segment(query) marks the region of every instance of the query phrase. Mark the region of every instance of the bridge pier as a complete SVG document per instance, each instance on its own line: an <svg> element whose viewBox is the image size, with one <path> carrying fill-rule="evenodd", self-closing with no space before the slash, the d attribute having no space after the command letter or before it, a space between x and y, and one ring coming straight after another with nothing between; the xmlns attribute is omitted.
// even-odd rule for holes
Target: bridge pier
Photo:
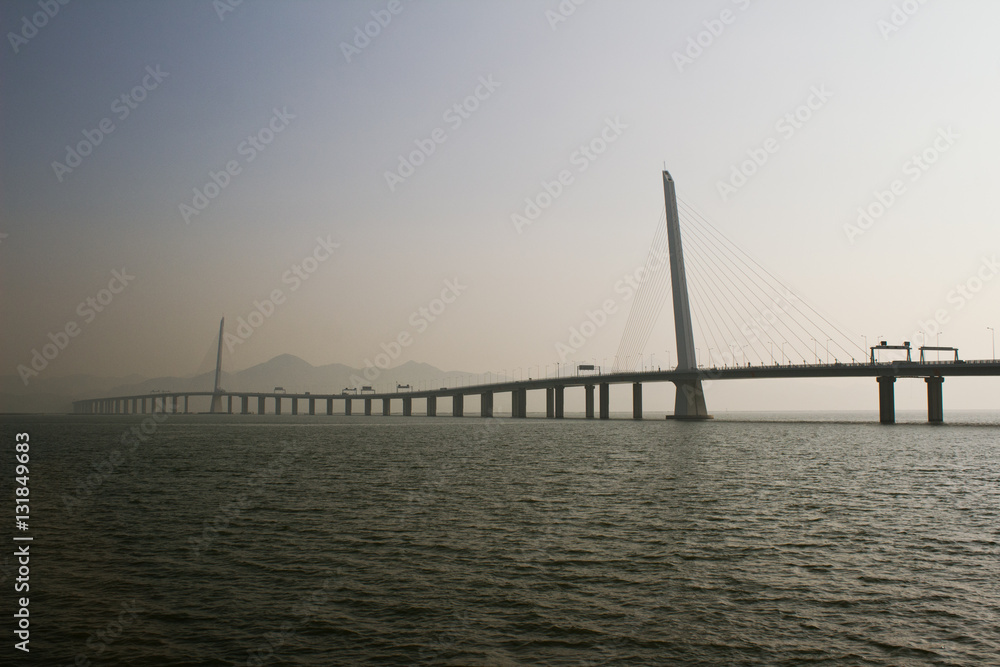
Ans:
<svg viewBox="0 0 1000 667"><path fill-rule="evenodd" d="M412 397L407 396L402 398L403 404L403 416L412 416Z"/></svg>
<svg viewBox="0 0 1000 667"><path fill-rule="evenodd" d="M426 400L426 416L430 417L434 417L437 413L436 400L437 396L428 396Z"/></svg>
<svg viewBox="0 0 1000 667"><path fill-rule="evenodd" d="M315 415L315 400L314 398L310 398L309 400L308 398L308 409L309 415Z"/></svg>
<svg viewBox="0 0 1000 667"><path fill-rule="evenodd" d="M891 424L895 423L894 405L894 385L896 378L892 376L878 376L877 380L879 388L879 401L880 423L885 424Z"/></svg>
<svg viewBox="0 0 1000 667"><path fill-rule="evenodd" d="M233 397L231 394L227 396L228 400L228 404L227 411L228 415L233 413ZM185 412L187 412L187 398L185 395Z"/></svg>
<svg viewBox="0 0 1000 667"><path fill-rule="evenodd" d="M633 383L633 419L638 420L642 419L642 383Z"/></svg>
<svg viewBox="0 0 1000 667"><path fill-rule="evenodd" d="M926 377L928 404L928 423L943 423L943 401L942 386L945 378L938 376Z"/></svg>
<svg viewBox="0 0 1000 667"><path fill-rule="evenodd" d="M147 408L146 398L144 396L141 400L141 410L142 414L146 414Z"/></svg>
<svg viewBox="0 0 1000 667"><path fill-rule="evenodd" d="M281 400L280 396L275 396L275 415L281 415Z"/></svg>
<svg viewBox="0 0 1000 667"><path fill-rule="evenodd" d="M594 385L585 385L585 413L586 419L594 419Z"/></svg>
<svg viewBox="0 0 1000 667"><path fill-rule="evenodd" d="M460 394L454 394L453 397L453 417L464 417L464 395Z"/></svg>
<svg viewBox="0 0 1000 667"><path fill-rule="evenodd" d="M481 418L493 418L493 392L485 392L480 395L481 401Z"/></svg>
<svg viewBox="0 0 1000 667"><path fill-rule="evenodd" d="M243 395L241 398L241 414L245 415L249 413L249 396Z"/></svg>
<svg viewBox="0 0 1000 667"><path fill-rule="evenodd" d="M700 379L682 380L674 382L676 390L674 415L667 415L667 419L690 420L712 419L712 416L708 414L702 384Z"/></svg>
<svg viewBox="0 0 1000 667"><path fill-rule="evenodd" d="M132 413L137 415L138 411L138 399L133 397L132 402Z"/></svg>
<svg viewBox="0 0 1000 667"><path fill-rule="evenodd" d="M298 415L298 397L292 397L291 402L291 413L293 416Z"/></svg>
<svg viewBox="0 0 1000 667"><path fill-rule="evenodd" d="M344 412L345 416L351 416L352 412L352 398L345 398L345 405Z"/></svg>
<svg viewBox="0 0 1000 667"><path fill-rule="evenodd" d="M391 412L390 398L382 398L382 416L390 416Z"/></svg>
<svg viewBox="0 0 1000 667"><path fill-rule="evenodd" d="M333 399L329 397L326 401L326 413L329 417L333 415Z"/></svg>
<svg viewBox="0 0 1000 667"><path fill-rule="evenodd" d="M555 387L546 387L546 418L555 418Z"/></svg>
<svg viewBox="0 0 1000 667"><path fill-rule="evenodd" d="M601 383L599 391L599 407L600 419L605 420L610 419L609 404L610 403L609 396L609 383Z"/></svg>
<svg viewBox="0 0 1000 667"><path fill-rule="evenodd" d="M555 418L560 419L564 418L564 393L565 387L561 385L556 387L555 388Z"/></svg>
<svg viewBox="0 0 1000 667"><path fill-rule="evenodd" d="M364 398L364 416L372 416L372 398ZM332 403L332 398L331 401Z"/></svg>
<svg viewBox="0 0 1000 667"><path fill-rule="evenodd" d="M526 396L527 390L522 388L523 389L516 389L512 391L512 417L519 418L526 418Z"/></svg>
<svg viewBox="0 0 1000 667"><path fill-rule="evenodd" d="M173 394L172 399L172 413L175 414L178 412L178 396Z"/></svg>
<svg viewBox="0 0 1000 667"><path fill-rule="evenodd" d="M266 414L266 400L264 396L257 396L257 414L262 415Z"/></svg>

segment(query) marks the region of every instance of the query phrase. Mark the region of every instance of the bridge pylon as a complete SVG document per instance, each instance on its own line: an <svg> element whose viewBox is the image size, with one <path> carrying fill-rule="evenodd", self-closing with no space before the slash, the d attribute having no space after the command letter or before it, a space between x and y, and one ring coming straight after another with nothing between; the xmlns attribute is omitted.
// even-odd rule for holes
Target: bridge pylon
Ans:
<svg viewBox="0 0 1000 667"><path fill-rule="evenodd" d="M210 413L223 413L222 396L225 393L221 386L222 347L223 343L224 317L220 320L220 324L217 357L214 388L211 402Z"/></svg>
<svg viewBox="0 0 1000 667"><path fill-rule="evenodd" d="M676 389L675 408L674 414L666 418L691 420L710 419L705 401L701 380L697 375L697 363L685 270L674 181L665 169L662 173L663 179L670 266L675 333L677 346L678 371L691 371L693 377L674 381Z"/></svg>

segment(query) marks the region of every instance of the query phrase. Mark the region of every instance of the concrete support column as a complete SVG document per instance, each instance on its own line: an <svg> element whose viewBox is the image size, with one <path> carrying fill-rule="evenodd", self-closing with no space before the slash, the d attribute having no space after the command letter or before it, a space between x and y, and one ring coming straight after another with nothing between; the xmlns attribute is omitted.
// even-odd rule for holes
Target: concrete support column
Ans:
<svg viewBox="0 0 1000 667"><path fill-rule="evenodd" d="M184 399L184 408L183 412L186 414L190 413L189 412L189 396L185 394Z"/></svg>
<svg viewBox="0 0 1000 667"><path fill-rule="evenodd" d="M924 378L927 385L928 413L928 422L933 423L943 423L943 399L942 386L945 378L938 376Z"/></svg>
<svg viewBox="0 0 1000 667"><path fill-rule="evenodd" d="M390 416L390 398L382 398L382 416Z"/></svg>
<svg viewBox="0 0 1000 667"><path fill-rule="evenodd" d="M292 397L291 402L291 415L298 415L298 397Z"/></svg>
<svg viewBox="0 0 1000 667"><path fill-rule="evenodd" d="M486 392L481 394L481 417L486 418L493 418L493 392Z"/></svg>
<svg viewBox="0 0 1000 667"><path fill-rule="evenodd" d="M712 418L707 411L702 383L700 379L682 380L674 381L676 389L674 414L666 417L670 419L695 420Z"/></svg>
<svg viewBox="0 0 1000 667"><path fill-rule="evenodd" d="M546 418L555 418L555 389L552 387L546 387Z"/></svg>
<svg viewBox="0 0 1000 667"><path fill-rule="evenodd" d="M428 417L432 417L436 416L437 412L436 402L437 396L428 396L426 400L426 414Z"/></svg>
<svg viewBox="0 0 1000 667"><path fill-rule="evenodd" d="M350 416L352 413L352 398L346 398L345 403L344 412L345 416Z"/></svg>
<svg viewBox="0 0 1000 667"><path fill-rule="evenodd" d="M137 415L138 411L138 400L140 399L134 398L132 400L132 413Z"/></svg>
<svg viewBox="0 0 1000 667"><path fill-rule="evenodd" d="M642 387L641 383L633 383L633 419L640 420L642 419Z"/></svg>
<svg viewBox="0 0 1000 667"><path fill-rule="evenodd" d="M147 408L147 402L146 404L147 399L145 397L141 399L141 410L142 414L146 414Z"/></svg>
<svg viewBox="0 0 1000 667"><path fill-rule="evenodd" d="M372 398L364 398L364 412L365 416L372 416Z"/></svg>
<svg viewBox="0 0 1000 667"><path fill-rule="evenodd" d="M329 397L326 401L326 413L329 417L333 415L333 399Z"/></svg>
<svg viewBox="0 0 1000 667"><path fill-rule="evenodd" d="M280 396L275 396L275 414L280 416L281 412L281 400Z"/></svg>
<svg viewBox="0 0 1000 667"><path fill-rule="evenodd" d="M464 417L464 395L460 394L455 394L453 397L453 417Z"/></svg>
<svg viewBox="0 0 1000 667"><path fill-rule="evenodd" d="M266 400L264 396L258 396L257 403L258 403L257 408L257 414L262 415L266 413L266 407L265 400Z"/></svg>
<svg viewBox="0 0 1000 667"><path fill-rule="evenodd" d="M412 397L407 396L403 398L403 416L412 416Z"/></svg>
<svg viewBox="0 0 1000 667"><path fill-rule="evenodd" d="M309 398L308 401L309 411L309 415L315 415L315 398Z"/></svg>
<svg viewBox="0 0 1000 667"><path fill-rule="evenodd" d="M594 385L585 385L585 414L587 419L594 419L595 414L594 411Z"/></svg>
<svg viewBox="0 0 1000 667"><path fill-rule="evenodd" d="M514 390L513 401L516 405L516 413L515 417L520 418L526 418L526 400L527 390L523 388Z"/></svg>
<svg viewBox="0 0 1000 667"><path fill-rule="evenodd" d="M228 415L233 413L233 395L229 394L227 397L228 401L227 410ZM185 413L187 411L186 399L185 401Z"/></svg>
<svg viewBox="0 0 1000 667"><path fill-rule="evenodd" d="M243 395L241 398L241 414L245 415L249 413L249 396Z"/></svg>
<svg viewBox="0 0 1000 667"><path fill-rule="evenodd" d="M610 419L609 404L609 383L601 383L599 391L599 407L600 419L605 420Z"/></svg>
<svg viewBox="0 0 1000 667"><path fill-rule="evenodd" d="M564 402L565 386L557 386L555 389L555 418L560 419L564 418Z"/></svg>
<svg viewBox="0 0 1000 667"><path fill-rule="evenodd" d="M891 424L895 423L894 405L894 384L897 378L890 376L878 376L877 380L879 388L879 399L880 423L885 424Z"/></svg>
<svg viewBox="0 0 1000 667"><path fill-rule="evenodd" d="M174 395L173 397L172 395L172 414L176 414L178 410L178 396Z"/></svg>

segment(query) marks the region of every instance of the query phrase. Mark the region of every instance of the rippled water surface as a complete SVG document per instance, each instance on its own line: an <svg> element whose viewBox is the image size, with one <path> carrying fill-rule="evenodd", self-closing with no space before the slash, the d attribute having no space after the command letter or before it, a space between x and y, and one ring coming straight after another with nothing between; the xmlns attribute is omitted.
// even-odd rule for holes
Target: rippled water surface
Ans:
<svg viewBox="0 0 1000 667"><path fill-rule="evenodd" d="M737 415L707 423L399 417L242 417L172 416L147 426L146 441L134 449L120 438L137 417L3 417L4 441L12 444L15 430L32 434L32 658L40 664L175 665L634 665L673 664L1000 665L1000 426L996 415L977 414L939 427L917 424L888 427L828 415L807 421L769 421ZM14 565L6 564L4 588L9 588Z"/></svg>

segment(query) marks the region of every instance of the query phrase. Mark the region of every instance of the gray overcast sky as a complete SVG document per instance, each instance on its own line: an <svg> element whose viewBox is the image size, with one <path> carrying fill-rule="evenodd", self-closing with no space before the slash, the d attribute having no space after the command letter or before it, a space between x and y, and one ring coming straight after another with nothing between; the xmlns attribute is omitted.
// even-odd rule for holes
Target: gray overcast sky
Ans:
<svg viewBox="0 0 1000 667"><path fill-rule="evenodd" d="M660 171L666 162L682 198L839 324L869 339L907 340L938 313L941 344L957 345L969 359L991 356L989 326L1000 326L995 259L1000 243L995 190L1000 142L1000 4L986 0L948 2L719 0L707 2L356 2L98 1L4 1L0 72L0 270L2 274L2 372L11 375L68 323L80 329L44 374L181 375L193 372L211 345L221 314L231 331L261 303L260 325L228 355L231 369L245 368L287 351L317 365L336 362L358 367L403 333L413 339L397 358L474 372L557 362L556 345L608 298L621 307L577 353L577 361L606 360L616 352L628 309L614 284L643 261L663 205ZM512 220L565 169L572 177L549 207L520 230ZM964 383L973 407L998 407L996 381L954 380L945 391L949 398ZM645 352L664 365L674 337L667 307ZM900 187L884 214L863 227L849 227L898 179ZM458 295L433 322L418 313L443 294L449 280L459 282ZM724 390L729 407L759 407L752 386L738 384ZM769 146L766 161L742 182L732 169ZM841 393L863 387L862 407L874 408L875 382L843 382ZM830 405L828 383L811 390L816 407L852 407L850 401ZM83 304L110 284L117 291L100 312ZM603 133L608 147L598 156L577 151ZM807 102L814 106L805 121L778 122ZM284 299L272 309L265 302L276 289ZM912 163L926 149L934 164Z"/></svg>

